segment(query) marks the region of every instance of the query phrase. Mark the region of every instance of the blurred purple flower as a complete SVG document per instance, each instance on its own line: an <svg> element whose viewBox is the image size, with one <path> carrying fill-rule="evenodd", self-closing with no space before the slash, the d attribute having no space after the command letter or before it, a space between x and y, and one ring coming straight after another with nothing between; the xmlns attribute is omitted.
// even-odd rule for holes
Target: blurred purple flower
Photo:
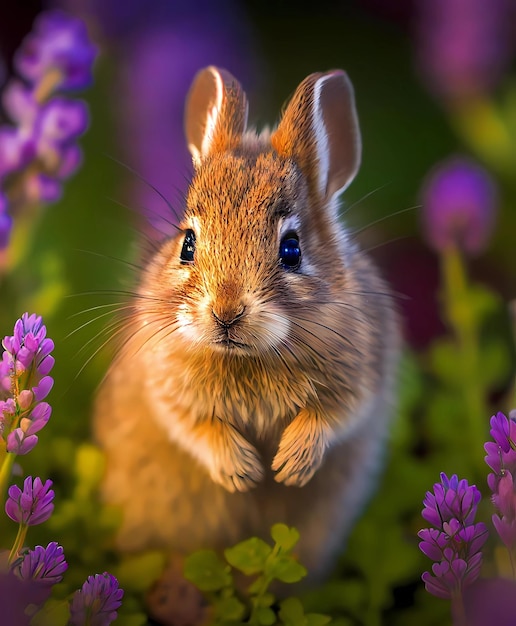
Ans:
<svg viewBox="0 0 516 626"><path fill-rule="evenodd" d="M508 419L503 413L499 412L492 417L490 433L494 441L487 442L484 447L487 454L485 460L493 472L488 475L488 485L492 493L492 501L498 512L492 516L493 524L502 541L510 551L516 547L516 491L514 487L514 478L516 470L516 414Z"/></svg>
<svg viewBox="0 0 516 626"><path fill-rule="evenodd" d="M510 25L512 8L508 0L417 0L416 5L417 14L416 22L417 53L419 69L430 90L446 100L464 98L483 93L493 88L499 81L510 64L512 35Z"/></svg>
<svg viewBox="0 0 516 626"><path fill-rule="evenodd" d="M23 491L16 485L12 485L8 491L8 498L5 505L5 509L8 516L14 521L20 524L31 526L40 524L48 520L54 509L53 498L54 500L54 491L51 489L52 481L48 480L43 484L40 478L36 477L34 481L30 475L24 482Z"/></svg>
<svg viewBox="0 0 516 626"><path fill-rule="evenodd" d="M516 580L490 578L478 580L466 589L464 593L464 603L466 615L467 626L514 626L516 611Z"/></svg>
<svg viewBox="0 0 516 626"><path fill-rule="evenodd" d="M13 78L4 89L3 102L5 110L14 124L0 127L0 191L4 206L0 206L0 249L7 247L12 221L6 210L8 204L12 215L21 205L54 202L61 197L62 182L73 174L80 165L82 158L81 150L76 144L77 138L86 131L88 124L88 109L84 102L55 96L56 91L78 89L88 86L92 81L92 68L97 49L90 42L83 22L60 11L50 11L40 15L35 24L33 32L27 36L15 57L15 67L25 82Z"/></svg>
<svg viewBox="0 0 516 626"><path fill-rule="evenodd" d="M253 32L242 4L234 0L224 0L214 3L209 0L155 0L149 12L146 0L129 0L122 4L117 0L84 0L83 6L98 20L117 56L118 79L115 84L118 130L121 146L127 153L126 160L142 179L132 176L132 184L127 193L131 207L140 210L156 228L165 234L174 232L172 224L177 224L183 209L183 201L192 166L183 131L183 121L185 97L196 72L203 67L212 64L225 67L241 80L248 91L256 85L258 55L253 43ZM158 189L177 210L178 217L151 187ZM65 6L76 7L74 0L65 0Z"/></svg>
<svg viewBox="0 0 516 626"><path fill-rule="evenodd" d="M45 549L43 546L36 546L33 550L29 550L25 553L13 564L12 568L15 574L23 580L34 580L51 588L55 584L61 582L64 573L68 567L64 555L63 548L55 542L50 542Z"/></svg>
<svg viewBox="0 0 516 626"><path fill-rule="evenodd" d="M22 580L10 569L1 565L0 570L0 606L2 607L1 616L2 624L9 626L29 626L33 616L25 611L29 605L40 605L48 598L51 592L51 587L44 585L40 585L38 581L30 580Z"/></svg>
<svg viewBox="0 0 516 626"><path fill-rule="evenodd" d="M119 588L117 579L109 573L105 572L101 575L89 576L80 590L76 591L73 596L70 607L70 624L74 626L83 626L87 624L90 626L109 626L113 620L117 619L117 611L122 604L123 590Z"/></svg>
<svg viewBox="0 0 516 626"><path fill-rule="evenodd" d="M53 379L49 374L54 364L54 357L50 354L54 347L53 341L46 337L46 328L39 315L24 313L20 319L15 323L13 335L5 337L2 343L5 349L0 362L0 397L5 397L0 402L0 435L6 442L6 451L18 454L26 454L36 445L38 438L36 434L45 426L51 416L51 406L43 401L52 389Z"/></svg>
<svg viewBox="0 0 516 626"><path fill-rule="evenodd" d="M11 216L7 212L7 200L4 194L0 192L0 251L7 247L9 241L10 235L12 228L12 220ZM0 140L0 146L1 144L1 138ZM0 159L1 161L1 154ZM0 166L1 169L1 163Z"/></svg>
<svg viewBox="0 0 516 626"><path fill-rule="evenodd" d="M15 57L14 62L17 72L30 83L38 83L50 72L57 70L60 74L60 81L56 84L55 89L66 90L82 89L89 86L92 82L92 68L97 52L96 47L90 42L86 27L82 20L73 17L59 10L53 10L41 14L36 20L32 31L25 39Z"/></svg>
<svg viewBox="0 0 516 626"><path fill-rule="evenodd" d="M441 473L441 482L434 485L433 493L427 492L424 502L423 517L436 527L419 530L418 536L421 540L419 546L422 552L435 562L432 567L432 572L424 572L422 576L427 591L440 598L448 599L461 593L463 589L478 579L482 562L481 548L487 539L487 529L484 523L473 523L480 498L480 493L474 484L470 486L466 480L459 480L455 474L449 479L446 474Z"/></svg>
<svg viewBox="0 0 516 626"><path fill-rule="evenodd" d="M464 252L471 255L481 252L487 245L494 229L497 207L497 188L492 178L481 166L466 158L453 157L440 163L430 172L424 182L421 195L423 206L422 210L423 232L430 246L438 252L457 246Z"/></svg>

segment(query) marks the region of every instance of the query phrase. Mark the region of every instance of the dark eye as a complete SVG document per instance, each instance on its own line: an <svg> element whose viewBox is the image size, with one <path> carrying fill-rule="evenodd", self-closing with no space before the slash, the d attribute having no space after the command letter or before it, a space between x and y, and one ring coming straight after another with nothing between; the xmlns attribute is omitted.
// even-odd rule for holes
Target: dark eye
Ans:
<svg viewBox="0 0 516 626"><path fill-rule="evenodd" d="M196 239L194 231L188 228L185 232L182 249L181 248L180 260L182 264L192 263L194 260L195 247Z"/></svg>
<svg viewBox="0 0 516 626"><path fill-rule="evenodd" d="M301 250L298 235L294 232L290 232L285 235L281 241L279 251L280 264L286 269L290 270L294 270L299 267L301 260Z"/></svg>

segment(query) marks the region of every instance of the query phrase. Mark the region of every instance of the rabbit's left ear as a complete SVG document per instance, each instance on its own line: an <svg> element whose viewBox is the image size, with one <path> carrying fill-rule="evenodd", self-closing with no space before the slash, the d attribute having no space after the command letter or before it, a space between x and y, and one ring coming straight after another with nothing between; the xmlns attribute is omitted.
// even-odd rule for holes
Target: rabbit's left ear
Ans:
<svg viewBox="0 0 516 626"><path fill-rule="evenodd" d="M361 139L352 84L343 70L336 70L325 73L316 73L309 76L299 85L285 110L277 128L271 137L272 146L280 154L294 159L306 177L312 190L327 202L340 193L352 182L358 170L361 158Z"/></svg>

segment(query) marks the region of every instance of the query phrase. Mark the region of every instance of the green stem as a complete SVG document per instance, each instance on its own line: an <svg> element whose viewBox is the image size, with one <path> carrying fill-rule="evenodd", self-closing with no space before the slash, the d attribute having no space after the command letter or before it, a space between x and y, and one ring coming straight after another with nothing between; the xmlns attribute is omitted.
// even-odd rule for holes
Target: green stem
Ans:
<svg viewBox="0 0 516 626"><path fill-rule="evenodd" d="M261 623L258 620L257 613L261 606L261 601L268 589L273 579L273 577L263 574L260 579L260 583L258 589L253 598L251 598L251 611L248 623L257 625ZM277 559L281 551L280 545L276 544L271 552L266 560L273 560Z"/></svg>
<svg viewBox="0 0 516 626"><path fill-rule="evenodd" d="M261 583L257 592L255 596L251 600L252 605L251 612L248 623L258 625L259 623L257 616L257 612L261 605L260 603L262 598L266 592L269 586L272 581L271 577L264 575L261 578Z"/></svg>
<svg viewBox="0 0 516 626"><path fill-rule="evenodd" d="M14 542L13 546L9 555L9 564L12 564L15 559L18 558L19 554L23 547L27 533L28 525L20 522L18 529L17 535Z"/></svg>
<svg viewBox="0 0 516 626"><path fill-rule="evenodd" d="M0 501L4 502L7 489L8 483L11 476L12 469L16 455L16 454L10 452L6 452L4 459L0 468Z"/></svg>
<svg viewBox="0 0 516 626"><path fill-rule="evenodd" d="M63 77L63 72L57 68L53 68L45 73L40 81L36 86L34 93L34 98L38 104L42 104L50 97L61 82Z"/></svg>
<svg viewBox="0 0 516 626"><path fill-rule="evenodd" d="M459 355L459 361L461 369L460 390L464 399L467 421L464 425L469 439L471 458L478 462L478 449L482 450L487 434L487 412L485 396L485 391L480 373L479 342L479 325L475 310L471 302L465 267L461 253L457 248L451 247L442 254L442 272L444 287L444 304L446 318L456 338Z"/></svg>
<svg viewBox="0 0 516 626"><path fill-rule="evenodd" d="M496 107L493 101L485 97L478 97L460 100L448 109L449 119L457 132L474 151L494 169L509 180L513 181L514 164L516 160L516 152L511 134L503 115Z"/></svg>

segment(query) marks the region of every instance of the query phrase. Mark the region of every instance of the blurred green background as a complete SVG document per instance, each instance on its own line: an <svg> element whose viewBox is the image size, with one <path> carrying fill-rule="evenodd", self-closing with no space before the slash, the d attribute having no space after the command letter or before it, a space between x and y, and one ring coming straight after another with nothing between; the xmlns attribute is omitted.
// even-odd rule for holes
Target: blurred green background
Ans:
<svg viewBox="0 0 516 626"><path fill-rule="evenodd" d="M250 121L261 127L276 122L283 103L308 73L339 67L347 70L355 88L363 139L363 163L359 174L344 196L345 221L376 260L398 295L405 326L407 354L401 377L401 401L383 483L353 537L332 582L306 600L317 609L332 613L346 624L445 624L448 606L424 593L418 576L430 564L417 552L417 534L422 497L442 471L466 473L482 490L482 449L468 449L461 385L453 381L454 349L443 313L439 256L427 247L421 228L420 188L425 177L437 162L454 154L470 155L488 170L499 185L499 209L496 232L487 250L466 263L471 281L488 289L479 342L485 347L485 434L491 413L514 405L514 324L506 304L516 296L516 157L503 147L516 144L516 78L513 49L506 52L496 85L447 98L432 88L421 62L422 31L433 26L421 20L423 0L360 0L333 2L322 0L306 6L291 2L192 2L69 0L58 5L84 18L100 49L94 84L83 96L90 106L91 126L83 140L84 165L66 185L63 200L42 210L36 225L13 245L12 267L0 286L0 333L11 334L14 322L25 310L41 314L56 345L52 420L41 434L40 443L23 461L24 470L53 478L67 508L50 528L37 529L32 540L60 531L59 539L80 565L71 585L96 567L94 559L109 560L109 540L94 549L102 520L93 521L95 508L80 510L77 484L88 480L75 451L89 437L89 418L95 390L107 367L114 347L109 304L122 303L133 289L151 237L162 237L166 210L152 184L179 210L190 168L181 131L183 98L196 70L209 63L224 65L242 81L250 99ZM12 56L39 11L56 3L25 2L1 8L0 37L4 82L12 71ZM500 141L484 116L477 114L481 102L504 129ZM511 2L504 22L513 36L516 30Z"/></svg>

